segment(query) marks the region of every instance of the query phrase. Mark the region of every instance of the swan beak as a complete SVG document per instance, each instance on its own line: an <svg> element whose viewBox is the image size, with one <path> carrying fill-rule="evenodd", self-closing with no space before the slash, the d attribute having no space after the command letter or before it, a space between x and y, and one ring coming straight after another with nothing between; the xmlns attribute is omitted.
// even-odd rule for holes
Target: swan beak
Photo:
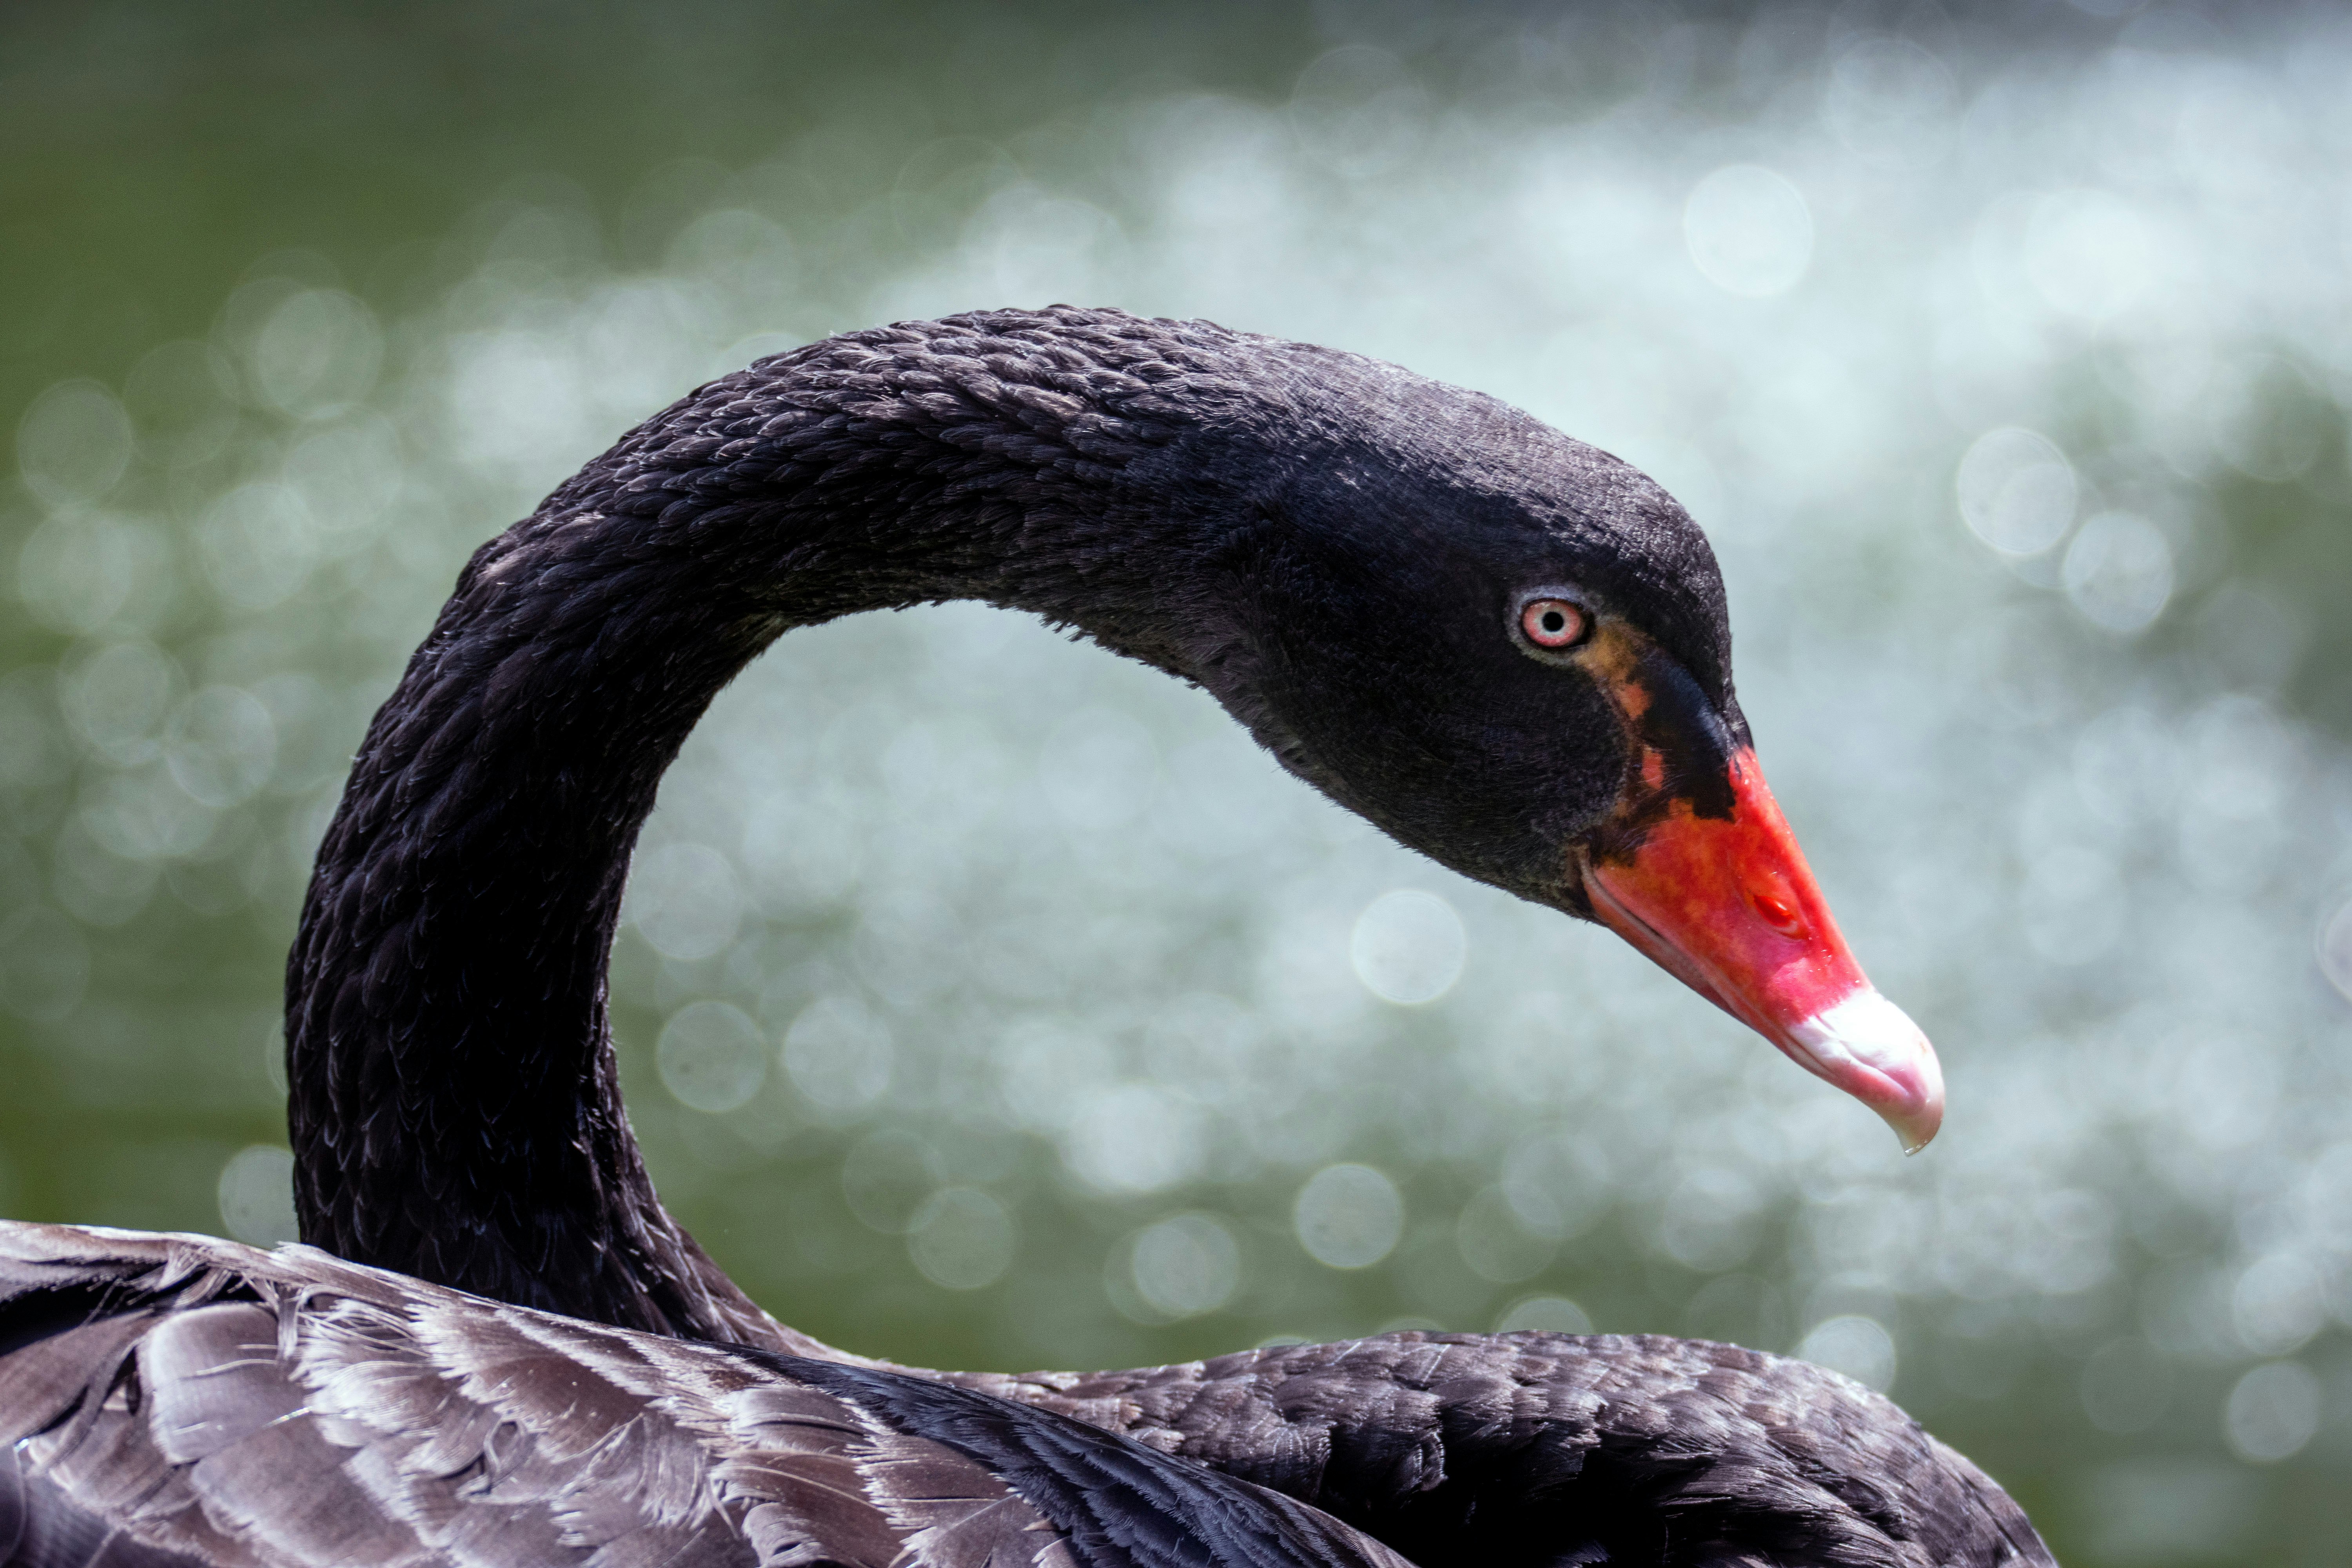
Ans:
<svg viewBox="0 0 2352 1568"><path fill-rule="evenodd" d="M1848 948L1749 748L1740 746L1729 756L1729 814L1701 816L1690 799L1674 799L1639 832L1612 832L1607 849L1584 857L1583 885L1599 919L1662 966L1769 1040L1799 1065L1869 1106L1894 1128L1907 1152L1917 1152L1937 1134L1945 1097L1938 1058L1919 1027L1872 986Z"/></svg>

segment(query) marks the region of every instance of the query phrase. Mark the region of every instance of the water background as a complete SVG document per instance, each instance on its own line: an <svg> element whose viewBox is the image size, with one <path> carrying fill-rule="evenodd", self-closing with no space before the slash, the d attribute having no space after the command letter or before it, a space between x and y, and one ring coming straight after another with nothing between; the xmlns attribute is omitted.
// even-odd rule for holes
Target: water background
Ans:
<svg viewBox="0 0 2352 1568"><path fill-rule="evenodd" d="M845 1347L933 1365L1123 1365L1409 1324L1675 1331L1801 1352L1877 1384L1997 1475L2074 1564L2339 1563L2352 1556L2352 31L2325 10L2082 3L1964 8L924 5L113 5L11 9L0 29L0 1214L277 1238L288 1233L277 984L303 876L355 740L468 552L633 423L706 376L844 328L994 304L1108 303L1353 348L1498 395L1656 473L1710 530L1730 583L1740 690L1771 777L1864 964L1939 1043L1953 1109L1924 1158L1609 938L1423 864L1279 773L1200 693L977 605L862 617L789 637L718 702L669 780L635 868L614 983L631 1111L665 1196L727 1268L780 1316Z"/></svg>

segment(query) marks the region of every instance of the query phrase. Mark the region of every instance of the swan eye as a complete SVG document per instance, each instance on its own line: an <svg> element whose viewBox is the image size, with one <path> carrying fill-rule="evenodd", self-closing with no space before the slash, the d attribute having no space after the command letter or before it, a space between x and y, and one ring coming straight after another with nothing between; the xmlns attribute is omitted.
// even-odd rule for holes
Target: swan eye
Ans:
<svg viewBox="0 0 2352 1568"><path fill-rule="evenodd" d="M1521 611L1520 624L1525 636L1537 647L1547 649L1560 649L1573 647L1585 639L1591 628L1590 617L1580 606L1562 599L1548 598L1531 601Z"/></svg>

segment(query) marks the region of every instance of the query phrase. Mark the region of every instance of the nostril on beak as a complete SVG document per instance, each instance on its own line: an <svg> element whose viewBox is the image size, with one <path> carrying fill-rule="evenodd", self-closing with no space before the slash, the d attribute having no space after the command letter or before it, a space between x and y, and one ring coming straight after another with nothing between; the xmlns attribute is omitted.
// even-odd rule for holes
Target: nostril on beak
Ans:
<svg viewBox="0 0 2352 1568"><path fill-rule="evenodd" d="M1801 937L1805 931L1805 923L1791 900L1771 891L1759 890L1750 895L1751 906L1761 919L1771 928L1790 938Z"/></svg>

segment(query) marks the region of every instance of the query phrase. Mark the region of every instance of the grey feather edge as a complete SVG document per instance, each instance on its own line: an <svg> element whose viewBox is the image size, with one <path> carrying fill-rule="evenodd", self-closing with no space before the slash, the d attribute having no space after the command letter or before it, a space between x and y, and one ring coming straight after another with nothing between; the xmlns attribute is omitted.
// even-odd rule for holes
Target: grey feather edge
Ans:
<svg viewBox="0 0 2352 1568"><path fill-rule="evenodd" d="M114 1523L127 1541L201 1563L269 1568L309 1563L493 1568L517 1563L581 1563L598 1568L840 1563L864 1568L1076 1568L1068 1542L1039 1511L969 1457L895 1431L853 1403L791 1381L733 1352L500 1305L290 1247L270 1254L210 1238L0 1222L0 1306L58 1291L89 1297L88 1321L0 1359L0 1436L32 1477ZM1327 1520L1360 1563L1400 1568L1403 1560Z"/></svg>

